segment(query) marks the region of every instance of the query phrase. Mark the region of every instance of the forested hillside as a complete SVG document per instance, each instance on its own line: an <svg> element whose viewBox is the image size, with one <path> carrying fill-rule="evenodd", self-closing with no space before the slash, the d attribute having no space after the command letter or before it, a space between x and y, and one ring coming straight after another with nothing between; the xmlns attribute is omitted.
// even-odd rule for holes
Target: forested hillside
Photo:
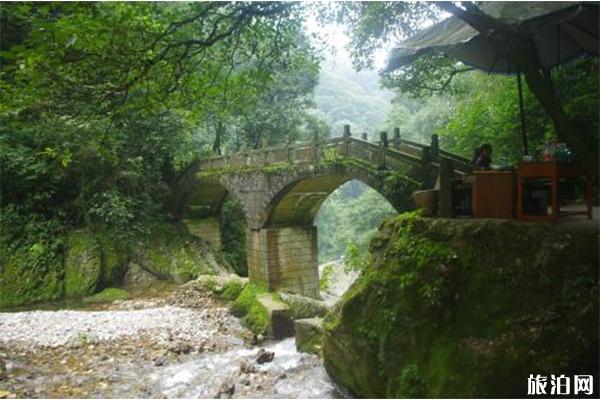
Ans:
<svg viewBox="0 0 600 400"><path fill-rule="evenodd" d="M377 131L383 127L383 122L386 116L392 115L391 92L380 87L379 75L375 70L365 69L359 72L355 71L351 63L350 56L344 48L335 48L336 52L327 53L325 59L321 63L319 82L315 89L315 98L317 107L330 127L332 136L341 136L344 124L350 124L354 137L359 137L365 131L368 135L369 140L378 140ZM358 181L351 181L338 189L324 202L315 221L318 231L319 262L322 263L350 256L353 249L364 255L368 252L368 243L383 219L397 213L386 199L371 188Z"/></svg>
<svg viewBox="0 0 600 400"><path fill-rule="evenodd" d="M337 53L328 55L321 65L319 81L315 91L315 98L318 110L322 112L331 128L332 136L341 136L344 124L350 124L355 136L367 131L370 138L384 119L391 107L390 101L392 97L391 92L380 88L379 77L375 70L364 70L357 73L353 68L349 55L342 49L338 49Z"/></svg>
<svg viewBox="0 0 600 400"><path fill-rule="evenodd" d="M279 3L96 3L3 3L0 8L1 43L0 162L1 203L0 278L0 306L59 298L70 291L71 278L63 266L63 256L72 247L71 232L77 230L89 238L81 242L100 247L103 261L111 251L103 247L101 237L111 237L119 246L118 278L131 253L153 238L153 227L173 220L168 208L172 187L181 171L198 157L293 141L314 136L315 131L326 138L329 127L314 114L313 90L318 80L319 62L302 30L300 5ZM99 277L85 291L92 292L114 282Z"/></svg>

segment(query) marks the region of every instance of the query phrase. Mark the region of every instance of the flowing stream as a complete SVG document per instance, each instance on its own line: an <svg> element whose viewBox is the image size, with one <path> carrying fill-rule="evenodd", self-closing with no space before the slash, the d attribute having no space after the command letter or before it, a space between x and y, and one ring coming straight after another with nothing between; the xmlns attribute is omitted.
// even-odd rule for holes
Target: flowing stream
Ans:
<svg viewBox="0 0 600 400"><path fill-rule="evenodd" d="M234 397L269 398L334 398L341 397L341 392L331 380L317 357L297 352L293 337L282 341L271 343L266 346L264 350L274 352L275 356L271 362L262 364L255 364L256 350L237 346L223 353L196 357L182 363L173 365L151 374L148 378L157 391L163 393L168 397L203 398L212 397L220 392L227 392L235 382L236 387Z"/></svg>
<svg viewBox="0 0 600 400"><path fill-rule="evenodd" d="M318 356L296 352L294 338L251 345L252 336L226 308L201 294L188 290L183 299L170 297L139 299L115 302L108 305L66 310L47 305L41 309L0 313L0 398L34 397L131 398L336 398L348 396L331 380ZM260 363L259 356L265 352L273 352L272 360Z"/></svg>

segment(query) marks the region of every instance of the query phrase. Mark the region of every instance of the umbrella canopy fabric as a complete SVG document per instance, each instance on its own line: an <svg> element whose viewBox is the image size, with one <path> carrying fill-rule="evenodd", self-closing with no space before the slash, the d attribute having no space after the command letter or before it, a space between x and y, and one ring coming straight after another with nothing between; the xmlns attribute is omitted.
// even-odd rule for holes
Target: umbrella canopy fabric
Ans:
<svg viewBox="0 0 600 400"><path fill-rule="evenodd" d="M600 51L598 42L599 26L599 8L597 3L563 2L487 2L479 7L485 13L505 23L520 33L532 35L542 68L548 69L583 54L598 56ZM462 61L467 64L488 72L505 73L515 73L518 69L498 51L497 47L488 38L457 17L451 16L401 43L400 47L393 49L385 72L390 72L410 63L420 56L429 53L442 53Z"/></svg>

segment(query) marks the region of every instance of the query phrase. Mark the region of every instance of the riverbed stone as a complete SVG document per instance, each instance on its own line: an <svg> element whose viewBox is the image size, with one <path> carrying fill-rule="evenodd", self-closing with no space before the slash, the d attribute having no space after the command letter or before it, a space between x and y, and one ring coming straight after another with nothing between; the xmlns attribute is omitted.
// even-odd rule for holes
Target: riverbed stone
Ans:
<svg viewBox="0 0 600 400"><path fill-rule="evenodd" d="M280 297L283 302L288 305L291 317L294 319L310 318L317 317L322 317L328 312L328 305L323 301L293 293L287 293L280 293Z"/></svg>
<svg viewBox="0 0 600 400"><path fill-rule="evenodd" d="M261 364L268 363L272 361L275 355L275 353L270 351L266 351L264 348L260 348L257 355L256 362L257 364Z"/></svg>
<svg viewBox="0 0 600 400"><path fill-rule="evenodd" d="M293 323L290 314L289 307L284 303L275 299L272 293L263 293L258 296L257 299L260 305L267 311L269 318L269 324L267 330L267 335L273 339L281 339L293 336Z"/></svg>
<svg viewBox="0 0 600 400"><path fill-rule="evenodd" d="M323 318L309 318L307 319L299 319L294 321L295 341L297 350L301 352L316 354L320 353L322 346L323 322Z"/></svg>

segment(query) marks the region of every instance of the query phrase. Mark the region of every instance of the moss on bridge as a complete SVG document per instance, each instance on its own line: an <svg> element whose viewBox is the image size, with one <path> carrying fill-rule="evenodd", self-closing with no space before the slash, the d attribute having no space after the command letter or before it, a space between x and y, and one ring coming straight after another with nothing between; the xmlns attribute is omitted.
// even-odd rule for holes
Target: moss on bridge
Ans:
<svg viewBox="0 0 600 400"><path fill-rule="evenodd" d="M526 397L528 374L594 374L597 382L599 353L598 231L569 230L551 225L488 220L432 220L404 215L388 221L372 241L373 260L363 274L345 295L337 311L326 318L323 354L326 368L336 380L360 397Z"/></svg>

